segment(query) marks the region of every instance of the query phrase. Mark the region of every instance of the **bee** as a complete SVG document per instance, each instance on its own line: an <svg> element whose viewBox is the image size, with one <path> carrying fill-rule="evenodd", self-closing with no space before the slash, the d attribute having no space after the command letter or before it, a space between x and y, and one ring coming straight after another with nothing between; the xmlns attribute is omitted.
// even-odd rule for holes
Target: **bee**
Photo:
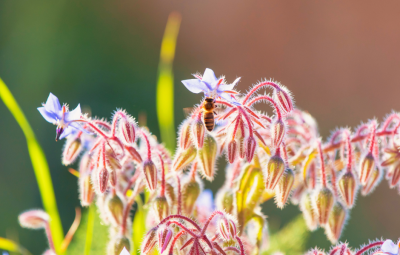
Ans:
<svg viewBox="0 0 400 255"><path fill-rule="evenodd" d="M214 109L218 106L215 103L215 99L211 97L206 97L203 102L202 106L203 116L203 122L207 130L210 132L214 129L215 125L215 120L214 115L218 115L217 114Z"/></svg>

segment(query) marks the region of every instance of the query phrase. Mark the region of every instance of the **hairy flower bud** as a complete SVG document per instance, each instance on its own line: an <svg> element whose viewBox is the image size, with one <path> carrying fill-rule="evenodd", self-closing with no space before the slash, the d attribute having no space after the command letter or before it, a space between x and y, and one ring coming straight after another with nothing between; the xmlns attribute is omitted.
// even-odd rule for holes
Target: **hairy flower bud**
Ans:
<svg viewBox="0 0 400 255"><path fill-rule="evenodd" d="M214 137L208 134L204 140L204 144L202 148L198 150L198 159L202 168L201 166L201 170L204 175L208 180L212 180L214 178L215 166L215 165L218 149L217 143Z"/></svg>
<svg viewBox="0 0 400 255"><path fill-rule="evenodd" d="M177 203L177 198L175 192L174 187L171 183L167 182L165 184L165 194L169 201L170 201L171 207ZM173 209L174 208L170 208L171 212Z"/></svg>
<svg viewBox="0 0 400 255"><path fill-rule="evenodd" d="M126 148L128 152L136 162L140 163L142 162L142 158L138 151L133 147L128 147Z"/></svg>
<svg viewBox="0 0 400 255"><path fill-rule="evenodd" d="M257 142L253 136L249 136L246 140L245 138L245 142L246 158L249 163L250 162L252 161L254 155Z"/></svg>
<svg viewBox="0 0 400 255"><path fill-rule="evenodd" d="M124 249L125 247L129 252L130 250L131 245L130 243L130 239L126 237L121 235L117 235L116 237L112 238L109 244L108 245L108 253L106 254L113 255L120 255Z"/></svg>
<svg viewBox="0 0 400 255"><path fill-rule="evenodd" d="M94 189L91 180L90 175L86 174L83 175L82 174L78 180L79 184L79 187L80 199L82 207L88 206L92 203L94 196Z"/></svg>
<svg viewBox="0 0 400 255"><path fill-rule="evenodd" d="M270 158L268 163L266 173L265 171L266 178L266 182L265 182L267 191L268 190L274 190L275 187L279 181L285 169L285 165L283 160L281 156L278 154L276 154Z"/></svg>
<svg viewBox="0 0 400 255"><path fill-rule="evenodd" d="M285 125L282 119L276 119L271 125L271 139L272 145L274 148L278 148L280 145L284 137L285 133Z"/></svg>
<svg viewBox="0 0 400 255"><path fill-rule="evenodd" d="M192 145L187 149L185 150L179 149L176 154L174 160L173 165L173 169L176 171L178 171L190 165L196 157L197 153L197 149L196 148L194 145Z"/></svg>
<svg viewBox="0 0 400 255"><path fill-rule="evenodd" d="M181 149L188 149L188 147L192 144L190 132L191 127L190 122L190 120L185 120L182 124L180 128L179 135L179 145Z"/></svg>
<svg viewBox="0 0 400 255"><path fill-rule="evenodd" d="M31 210L23 213L18 216L18 219L21 226L25 228L36 229L46 228L45 227L48 222L49 222L50 218L48 214L42 210Z"/></svg>
<svg viewBox="0 0 400 255"><path fill-rule="evenodd" d="M67 143L65 145L62 156L62 163L65 165L69 165L73 163L77 158L82 150L82 146L81 139L79 138L73 137L75 138L71 138L67 139Z"/></svg>
<svg viewBox="0 0 400 255"><path fill-rule="evenodd" d="M235 160L237 156L237 142L234 140L232 140L228 142L227 153L229 163L232 164Z"/></svg>
<svg viewBox="0 0 400 255"><path fill-rule="evenodd" d="M331 212L329 216L328 223L325 227L327 236L332 243L336 243L339 239L346 219L347 213L346 209L340 202L336 202L333 207Z"/></svg>
<svg viewBox="0 0 400 255"><path fill-rule="evenodd" d="M205 134L205 127L201 118L201 114L193 121L192 126L192 137L194 140L194 142L198 149L203 147L204 138Z"/></svg>
<svg viewBox="0 0 400 255"><path fill-rule="evenodd" d="M143 166L143 172L145 176L147 186L150 191L152 191L156 189L158 180L157 179L157 170L155 165L151 159L148 159L144 161Z"/></svg>
<svg viewBox="0 0 400 255"><path fill-rule="evenodd" d="M364 186L368 181L374 168L375 168L375 160L373 155L372 152L368 152L362 159L360 165L360 174L359 179L360 177L360 183Z"/></svg>
<svg viewBox="0 0 400 255"><path fill-rule="evenodd" d="M325 255L327 254L322 251L316 248L314 249L313 249L304 254L305 255Z"/></svg>
<svg viewBox="0 0 400 255"><path fill-rule="evenodd" d="M227 213L231 214L233 213L234 205L234 191L230 188L223 188L217 193L216 198L217 207L221 210L223 210Z"/></svg>
<svg viewBox="0 0 400 255"><path fill-rule="evenodd" d="M124 208L124 204L120 197L117 195L109 195L106 201L106 211L108 215L108 217L115 226L117 226L121 224L123 215Z"/></svg>
<svg viewBox="0 0 400 255"><path fill-rule="evenodd" d="M143 242L142 240L141 249L141 253L144 254L148 254L154 247L157 242L157 228L153 228L149 230L145 236Z"/></svg>
<svg viewBox="0 0 400 255"><path fill-rule="evenodd" d="M338 185L339 191L343 199L343 200L348 208L352 208L354 204L357 186L357 182L355 177L353 173L351 172L345 172L338 181Z"/></svg>
<svg viewBox="0 0 400 255"><path fill-rule="evenodd" d="M126 144L130 145L134 143L136 138L135 129L136 129L134 120L132 119L130 119L122 118L120 124L120 128L123 139Z"/></svg>
<svg viewBox="0 0 400 255"><path fill-rule="evenodd" d="M117 177L116 170L112 170L110 171L109 172L109 182L113 188L114 186L115 188L117 181Z"/></svg>
<svg viewBox="0 0 400 255"><path fill-rule="evenodd" d="M157 197L156 197L153 203L153 207L154 213L158 221L160 221L169 215L169 207L168 202L165 196L159 196Z"/></svg>
<svg viewBox="0 0 400 255"><path fill-rule="evenodd" d="M379 183L381 180L383 175L383 171L378 167L375 167L366 185L363 186L361 193L364 197L365 196L371 193Z"/></svg>
<svg viewBox="0 0 400 255"><path fill-rule="evenodd" d="M333 194L331 190L327 187L322 187L315 192L313 196L313 206L316 213L318 217L318 220L319 224L323 225L327 223L328 221L329 215L331 212L335 199Z"/></svg>
<svg viewBox="0 0 400 255"><path fill-rule="evenodd" d="M246 157L246 149L245 138L243 137L239 137L241 138L237 139L238 149L238 153L240 158L243 159Z"/></svg>
<svg viewBox="0 0 400 255"><path fill-rule="evenodd" d="M100 168L102 169L98 170L98 188L100 193L104 193L106 191L108 183L109 176L109 172L104 168Z"/></svg>
<svg viewBox="0 0 400 255"><path fill-rule="evenodd" d="M293 105L291 97L289 93L286 89L287 88L275 88L274 92L273 97L275 101L278 105L281 111L285 114L286 114L290 113L293 109Z"/></svg>
<svg viewBox="0 0 400 255"><path fill-rule="evenodd" d="M183 184L182 187L182 204L185 215L191 215L196 201L201 191L201 188L199 182L194 179L190 179L190 180Z"/></svg>
<svg viewBox="0 0 400 255"><path fill-rule="evenodd" d="M390 182L390 187L392 188L394 187L399 183L400 179L400 164L396 164L393 168L392 176Z"/></svg>
<svg viewBox="0 0 400 255"><path fill-rule="evenodd" d="M219 232L222 237L227 241L234 239L237 233L237 231L236 224L230 219L224 219L226 218L219 220L218 226Z"/></svg>
<svg viewBox="0 0 400 255"><path fill-rule="evenodd" d="M166 250L172 239L173 232L171 228L170 227L162 226L158 231L158 243L160 254L161 254Z"/></svg>
<svg viewBox="0 0 400 255"><path fill-rule="evenodd" d="M286 203L294 183L294 179L295 179L294 173L290 168L286 168L275 189L275 200L278 207L282 209L285 205Z"/></svg>
<svg viewBox="0 0 400 255"><path fill-rule="evenodd" d="M310 193L309 192L305 192L301 198L300 203L300 208L303 214L303 216L309 229L309 230L314 231L318 226L318 218L312 204L312 197Z"/></svg>
<svg viewBox="0 0 400 255"><path fill-rule="evenodd" d="M346 243L344 243L337 245L337 246L332 249L331 248L330 255L353 255L353 254L349 248L348 248Z"/></svg>

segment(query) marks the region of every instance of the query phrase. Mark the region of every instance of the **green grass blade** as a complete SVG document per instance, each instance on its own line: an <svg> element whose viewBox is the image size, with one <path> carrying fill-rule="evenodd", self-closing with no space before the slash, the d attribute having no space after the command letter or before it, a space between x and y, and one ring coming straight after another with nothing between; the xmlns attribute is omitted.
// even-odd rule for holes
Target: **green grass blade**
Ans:
<svg viewBox="0 0 400 255"><path fill-rule="evenodd" d="M87 224L86 239L85 244L84 255L89 255L90 253L92 241L94 225L96 210L95 205L92 204L89 208L89 210Z"/></svg>
<svg viewBox="0 0 400 255"><path fill-rule="evenodd" d="M162 42L161 47L157 86L156 97L158 121L162 140L168 149L172 152L175 150L175 146L176 140L175 136L174 113L174 84L173 69L172 67L175 54L176 42L179 31L181 16L179 13L173 12L169 16Z"/></svg>
<svg viewBox="0 0 400 255"><path fill-rule="evenodd" d="M0 237L0 249L5 250L12 252L18 253L24 255L32 255L29 251L24 248L13 241L5 238Z"/></svg>
<svg viewBox="0 0 400 255"><path fill-rule="evenodd" d="M33 131L18 104L8 88L0 77L0 97L6 106L14 117L21 128L26 138L29 153L36 178L42 199L44 208L51 218L50 225L54 243L57 250L59 249L64 237L62 226L58 211L49 168L43 151L36 139Z"/></svg>

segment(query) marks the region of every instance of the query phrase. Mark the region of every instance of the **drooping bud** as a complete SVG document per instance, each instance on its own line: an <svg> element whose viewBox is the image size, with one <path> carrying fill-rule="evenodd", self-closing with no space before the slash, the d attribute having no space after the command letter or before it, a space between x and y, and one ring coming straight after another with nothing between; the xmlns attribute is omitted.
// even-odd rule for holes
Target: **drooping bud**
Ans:
<svg viewBox="0 0 400 255"><path fill-rule="evenodd" d="M279 147L284 137L285 133L285 125L282 119L276 119L271 125L271 137L272 147L277 148Z"/></svg>
<svg viewBox="0 0 400 255"><path fill-rule="evenodd" d="M191 215L195 204L198 197L201 191L201 189L200 185L196 180L191 178L187 182L182 185L182 204L185 215Z"/></svg>
<svg viewBox="0 0 400 255"><path fill-rule="evenodd" d="M134 160L139 163L143 162L142 161L142 158L138 151L133 147L126 147L127 150L132 157L133 159Z"/></svg>
<svg viewBox="0 0 400 255"><path fill-rule="evenodd" d="M169 244L172 239L173 232L170 227L162 226L158 231L158 243L160 254L162 254L167 248Z"/></svg>
<svg viewBox="0 0 400 255"><path fill-rule="evenodd" d="M119 160L114 152L115 151L109 150L108 149L105 155L106 155L106 163L107 167L110 171L115 170L121 169L122 167L119 161Z"/></svg>
<svg viewBox="0 0 400 255"><path fill-rule="evenodd" d="M291 97L288 91L284 88L280 87L281 88L275 88L274 92L273 97L275 101L278 105L281 110L282 110L284 114L286 114L290 113L293 109L293 105Z"/></svg>
<svg viewBox="0 0 400 255"><path fill-rule="evenodd" d="M112 187L115 187L117 182L117 179L116 170L112 170L108 173L110 174L109 181Z"/></svg>
<svg viewBox="0 0 400 255"><path fill-rule="evenodd" d="M168 202L165 196L160 196L156 197L153 203L153 207L154 213L158 221L160 221L162 220L169 215L169 207Z"/></svg>
<svg viewBox="0 0 400 255"><path fill-rule="evenodd" d="M107 198L106 205L107 203L106 210L108 217L114 225L118 226L122 222L124 207L123 201L121 199L118 195L111 195Z"/></svg>
<svg viewBox="0 0 400 255"><path fill-rule="evenodd" d="M124 248L128 250L129 252L131 246L129 238L126 237L121 235L117 235L116 237L112 238L109 244L108 245L108 253L106 254L113 255L120 255L124 249Z"/></svg>
<svg viewBox="0 0 400 255"><path fill-rule="evenodd" d="M331 212L335 199L333 194L331 190L327 187L322 187L315 192L313 196L313 207L317 215L319 224L322 225L326 224L328 221L329 216Z"/></svg>
<svg viewBox="0 0 400 255"><path fill-rule="evenodd" d="M318 218L312 204L312 197L310 193L309 192L305 192L302 197L300 201L300 208L303 214L303 216L306 222L308 229L312 231L316 230L318 226Z"/></svg>
<svg viewBox="0 0 400 255"><path fill-rule="evenodd" d="M375 160L373 155L372 152L370 152L365 155L365 157L361 160L360 169L360 183L364 186L368 181L374 168L375 168Z"/></svg>
<svg viewBox="0 0 400 255"><path fill-rule="evenodd" d="M245 138L245 142L246 158L249 163L250 162L252 161L254 155L257 142L253 136L249 136L246 140Z"/></svg>
<svg viewBox="0 0 400 255"><path fill-rule="evenodd" d="M392 176L390 182L390 188L393 188L394 187L399 183L400 179L400 164L396 164L393 168Z"/></svg>
<svg viewBox="0 0 400 255"><path fill-rule="evenodd" d="M364 197L365 196L371 193L379 183L381 180L383 175L383 171L378 167L375 167L366 185L364 186L363 187L361 193Z"/></svg>
<svg viewBox="0 0 400 255"><path fill-rule="evenodd" d="M234 239L237 233L237 231L236 224L230 219L224 219L226 218L219 220L218 226L219 232L222 237L227 241Z"/></svg>
<svg viewBox="0 0 400 255"><path fill-rule="evenodd" d="M154 247L157 242L157 228L153 228L149 230L145 236L143 242L142 240L141 249L141 253L144 254L148 254Z"/></svg>
<svg viewBox="0 0 400 255"><path fill-rule="evenodd" d="M189 164L193 162L193 160L196 158L197 152L196 146L192 145L187 149L185 150L179 149L176 154L174 160L173 165L173 169L176 171L178 171L185 168L185 167L189 166Z"/></svg>
<svg viewBox="0 0 400 255"><path fill-rule="evenodd" d="M65 165L69 165L75 162L75 161L79 155L82 150L82 146L81 139L79 138L73 137L75 138L71 138L67 139L67 143L65 145L62 156L62 163Z"/></svg>
<svg viewBox="0 0 400 255"><path fill-rule="evenodd" d="M275 189L275 199L277 206L277 207L282 209L285 205L286 203L294 183L294 179L295 179L294 173L290 168L286 168Z"/></svg>
<svg viewBox="0 0 400 255"><path fill-rule="evenodd" d="M266 173L265 171L266 176L266 180L265 184L267 190L274 190L274 189L279 181L285 169L285 165L283 160L279 153L276 153L275 155L270 158L268 163Z"/></svg>
<svg viewBox="0 0 400 255"><path fill-rule="evenodd" d="M94 189L91 180L90 175L86 174L85 174L78 179L79 184L80 198L81 204L83 207L88 206L92 203L94 196Z"/></svg>
<svg viewBox="0 0 400 255"><path fill-rule="evenodd" d="M165 184L165 194L168 199L170 202L172 207L176 204L177 200L175 192L174 187L171 183L167 182ZM173 209L174 208L170 208L171 212Z"/></svg>
<svg viewBox="0 0 400 255"><path fill-rule="evenodd" d="M353 255L353 254L349 248L348 248L346 243L343 243L336 246L337 247L332 248L329 254L332 255Z"/></svg>
<svg viewBox="0 0 400 255"><path fill-rule="evenodd" d="M201 118L201 114L199 114L193 122L192 125L192 137L197 148L202 148L203 146L204 139L205 133L205 128L203 122Z"/></svg>
<svg viewBox="0 0 400 255"><path fill-rule="evenodd" d="M346 209L340 202L336 202L333 207L331 212L329 216L328 223L325 227L327 236L332 243L337 243L341 235L342 230L346 219L347 213Z"/></svg>
<svg viewBox="0 0 400 255"><path fill-rule="evenodd" d="M355 177L353 173L351 172L345 172L338 181L338 185L339 191L347 207L348 208L352 208L354 204L357 186L357 182Z"/></svg>
<svg viewBox="0 0 400 255"><path fill-rule="evenodd" d="M217 193L216 198L217 207L221 210L223 210L227 213L231 214L233 213L234 205L234 191L230 188L223 188Z"/></svg>
<svg viewBox="0 0 400 255"><path fill-rule="evenodd" d="M201 170L204 175L208 180L212 180L214 178L215 166L215 165L218 149L217 143L214 137L208 134L204 140L204 144L202 148L198 150L198 159L201 165Z"/></svg>
<svg viewBox="0 0 400 255"><path fill-rule="evenodd" d="M36 229L46 228L45 227L48 222L49 222L50 218L48 214L42 210L31 210L23 213L18 216L18 219L21 226L25 228Z"/></svg>
<svg viewBox="0 0 400 255"><path fill-rule="evenodd" d="M179 135L179 144L180 148L186 150L192 144L190 132L190 120L185 120L182 124L180 128Z"/></svg>
<svg viewBox="0 0 400 255"><path fill-rule="evenodd" d="M241 138L237 139L238 143L238 150L239 156L242 160L243 159L246 157L246 151L245 138L243 137L239 137Z"/></svg>
<svg viewBox="0 0 400 255"><path fill-rule="evenodd" d="M98 170L98 186L100 193L104 193L106 191L108 183L109 175L108 171L104 168L100 168L102 169Z"/></svg>
<svg viewBox="0 0 400 255"><path fill-rule="evenodd" d="M143 166L143 172L145 176L147 186L150 191L152 191L156 189L158 180L157 179L157 170L155 165L151 159L148 159L144 161Z"/></svg>
<svg viewBox="0 0 400 255"><path fill-rule="evenodd" d="M130 145L134 143L136 138L136 136L135 131L136 127L135 123L133 119L121 118L120 124L120 128L123 139L126 144Z"/></svg>
<svg viewBox="0 0 400 255"><path fill-rule="evenodd" d="M231 163L232 164L235 160L237 156L237 142L234 140L232 140L228 142L227 153L229 163Z"/></svg>

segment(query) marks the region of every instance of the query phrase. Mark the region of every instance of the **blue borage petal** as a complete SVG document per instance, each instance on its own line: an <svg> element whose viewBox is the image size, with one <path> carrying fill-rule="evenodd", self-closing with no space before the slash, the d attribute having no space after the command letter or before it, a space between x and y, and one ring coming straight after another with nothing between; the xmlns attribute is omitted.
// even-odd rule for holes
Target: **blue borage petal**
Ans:
<svg viewBox="0 0 400 255"><path fill-rule="evenodd" d="M398 255L399 251L399 247L395 244L394 244L392 240L388 239L382 244L381 249L382 251L390 254L391 255Z"/></svg>
<svg viewBox="0 0 400 255"><path fill-rule="evenodd" d="M65 115L65 121L68 122L79 120L82 115L80 105L79 103L78 105L74 110L70 112L66 112Z"/></svg>
<svg viewBox="0 0 400 255"><path fill-rule="evenodd" d="M187 80L183 80L181 81L185 86L187 89L193 93L197 93L195 94L202 92L206 93L210 90L209 89L206 84L201 81L202 80L196 79L191 79Z"/></svg>
<svg viewBox="0 0 400 255"><path fill-rule="evenodd" d="M45 105L45 109L49 112L57 113L61 112L61 106L58 99L54 94L50 93Z"/></svg>
<svg viewBox="0 0 400 255"><path fill-rule="evenodd" d="M202 78L202 81L208 85L210 90L213 90L215 87L218 81L218 80L215 75L213 70L208 68L207 67Z"/></svg>
<svg viewBox="0 0 400 255"><path fill-rule="evenodd" d="M70 125L68 125L63 131L60 136L59 139L60 140L66 137L72 133L73 133L75 128Z"/></svg>
<svg viewBox="0 0 400 255"><path fill-rule="evenodd" d="M40 113L43 117L44 119L50 123L54 124L59 119L57 114L52 112L47 111L45 107L39 107L37 108Z"/></svg>

